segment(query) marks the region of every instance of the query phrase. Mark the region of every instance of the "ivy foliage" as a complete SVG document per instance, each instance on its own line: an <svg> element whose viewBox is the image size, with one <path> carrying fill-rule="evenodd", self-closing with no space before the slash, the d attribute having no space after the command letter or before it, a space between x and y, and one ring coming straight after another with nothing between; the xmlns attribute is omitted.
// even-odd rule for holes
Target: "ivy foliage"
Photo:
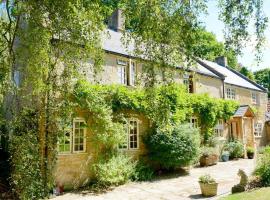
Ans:
<svg viewBox="0 0 270 200"><path fill-rule="evenodd" d="M195 116L198 116L199 122L199 126L205 142L209 139L213 132L213 127L217 124L218 120L227 120L232 116L239 104L234 101L228 100L211 98L208 94L203 94L205 95L195 95L191 97L192 101L192 106Z"/></svg>
<svg viewBox="0 0 270 200"><path fill-rule="evenodd" d="M93 114L93 130L97 138L98 146L108 146L112 148L109 152L113 152L112 149L116 149L124 131L121 127L121 117L125 112L127 116L129 110L144 114L151 122L152 126L161 130L172 130L175 125L185 122L192 116L196 116L200 119L199 124L202 134L211 134L210 131L216 124L219 119L229 119L235 111L238 105L235 101L212 98L204 94L189 94L182 85L174 84L157 86L143 89L141 88L130 88L123 86L116 85L112 86L104 85L92 85L85 81L80 81L76 86L74 92L74 99L75 105L81 109Z"/></svg>
<svg viewBox="0 0 270 200"><path fill-rule="evenodd" d="M43 182L41 168L41 159L39 151L40 150L38 145L39 141L38 130L38 119L37 112L33 110L25 110L21 112L21 116L17 118L10 141L11 163L13 167L13 172L11 177L14 190L18 195L19 199L27 200L28 199L40 199L46 196L46 189Z"/></svg>

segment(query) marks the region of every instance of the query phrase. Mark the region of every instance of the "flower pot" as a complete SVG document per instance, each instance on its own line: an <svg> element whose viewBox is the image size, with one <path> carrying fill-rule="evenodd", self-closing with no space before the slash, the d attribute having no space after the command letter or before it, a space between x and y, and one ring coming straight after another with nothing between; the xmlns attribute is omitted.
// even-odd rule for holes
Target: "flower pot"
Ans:
<svg viewBox="0 0 270 200"><path fill-rule="evenodd" d="M200 166L204 167L205 166L209 166L217 164L218 159L218 155L214 154L210 154L212 155L205 155L201 156L200 161Z"/></svg>
<svg viewBox="0 0 270 200"><path fill-rule="evenodd" d="M216 196L217 194L218 183L203 183L199 182L201 190L202 195L206 197Z"/></svg>
<svg viewBox="0 0 270 200"><path fill-rule="evenodd" d="M247 156L249 159L253 159L254 157L254 152L247 152Z"/></svg>
<svg viewBox="0 0 270 200"><path fill-rule="evenodd" d="M224 154L221 156L221 160L224 162L225 162L229 161L229 155L228 154Z"/></svg>

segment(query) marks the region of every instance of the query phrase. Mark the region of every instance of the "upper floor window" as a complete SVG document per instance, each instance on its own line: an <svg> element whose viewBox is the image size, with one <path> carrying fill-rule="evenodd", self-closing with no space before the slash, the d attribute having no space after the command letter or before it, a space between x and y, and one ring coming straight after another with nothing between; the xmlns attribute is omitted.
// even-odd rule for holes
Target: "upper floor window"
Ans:
<svg viewBox="0 0 270 200"><path fill-rule="evenodd" d="M135 86L136 76L136 63L132 61L130 62L129 71L129 85L134 86Z"/></svg>
<svg viewBox="0 0 270 200"><path fill-rule="evenodd" d="M236 94L235 89L231 88L226 88L226 98L229 99L236 99Z"/></svg>
<svg viewBox="0 0 270 200"><path fill-rule="evenodd" d="M191 119L190 117L190 125L194 128L198 128L198 121L196 117L192 117Z"/></svg>
<svg viewBox="0 0 270 200"><path fill-rule="evenodd" d="M85 152L86 150L86 124L84 119L82 118L75 118L73 121L73 125L72 129L67 129L63 131L60 135L58 139L58 151L61 153L81 152Z"/></svg>
<svg viewBox="0 0 270 200"><path fill-rule="evenodd" d="M223 129L224 129L223 125L223 121L221 120L219 120L214 129L214 130L216 137L223 137Z"/></svg>
<svg viewBox="0 0 270 200"><path fill-rule="evenodd" d="M121 60L117 60L117 68L118 82L119 84L123 84L126 85L127 83L127 68L128 64L127 61Z"/></svg>
<svg viewBox="0 0 270 200"><path fill-rule="evenodd" d="M138 149L139 147L139 123L137 119L128 119L126 126L126 140L121 144L119 146L120 149L127 149L131 150Z"/></svg>
<svg viewBox="0 0 270 200"><path fill-rule="evenodd" d="M193 80L193 76L188 74L184 74L183 79L183 84L186 86L188 93L194 93L194 87Z"/></svg>
<svg viewBox="0 0 270 200"><path fill-rule="evenodd" d="M261 123L255 123L254 126L254 136L257 137L261 137L262 136L263 124Z"/></svg>
<svg viewBox="0 0 270 200"><path fill-rule="evenodd" d="M255 104L259 104L259 97L257 93L253 92L251 94L252 99L252 103Z"/></svg>
<svg viewBox="0 0 270 200"><path fill-rule="evenodd" d="M127 61L118 59L117 62L117 66L118 82L119 84L128 85L134 86L136 81L136 63L130 60L129 62Z"/></svg>

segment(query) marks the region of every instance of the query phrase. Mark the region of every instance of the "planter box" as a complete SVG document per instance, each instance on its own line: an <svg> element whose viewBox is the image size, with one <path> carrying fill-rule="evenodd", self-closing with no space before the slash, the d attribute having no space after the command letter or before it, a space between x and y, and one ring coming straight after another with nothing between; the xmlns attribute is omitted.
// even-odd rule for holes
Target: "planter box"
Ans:
<svg viewBox="0 0 270 200"><path fill-rule="evenodd" d="M201 156L200 161L200 166L204 167L205 166L209 166L217 164L218 160L218 155L214 154L206 156Z"/></svg>
<svg viewBox="0 0 270 200"><path fill-rule="evenodd" d="M199 182L201 190L202 195L206 197L216 196L217 194L218 183L206 184L208 183L201 183Z"/></svg>

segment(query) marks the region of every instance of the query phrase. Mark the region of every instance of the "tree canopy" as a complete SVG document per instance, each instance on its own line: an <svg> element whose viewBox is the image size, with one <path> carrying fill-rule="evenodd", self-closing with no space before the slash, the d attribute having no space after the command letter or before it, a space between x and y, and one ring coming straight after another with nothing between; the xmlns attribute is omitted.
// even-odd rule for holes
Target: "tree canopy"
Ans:
<svg viewBox="0 0 270 200"><path fill-rule="evenodd" d="M257 83L268 89L268 96L270 99L270 68L266 68L266 69L259 70L255 72L254 73L255 79Z"/></svg>

